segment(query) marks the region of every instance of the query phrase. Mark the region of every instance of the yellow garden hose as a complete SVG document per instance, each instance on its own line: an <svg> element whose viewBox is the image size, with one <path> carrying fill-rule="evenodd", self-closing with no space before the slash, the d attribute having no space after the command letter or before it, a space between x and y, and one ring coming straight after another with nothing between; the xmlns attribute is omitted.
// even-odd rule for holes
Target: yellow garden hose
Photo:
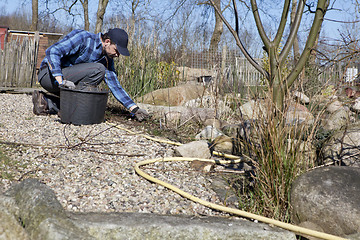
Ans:
<svg viewBox="0 0 360 240"><path fill-rule="evenodd" d="M156 183L165 187L177 193L186 198L210 208L225 212L260 221L261 222L269 224L300 234L328 240L344 240L344 238L329 234L309 229L286 223L280 221L244 211L238 209L226 207L203 200L192 195L170 184L153 177L149 175L140 169L140 166L151 164L158 162L185 161L192 161L196 160L200 161L224 164L237 163L242 160L238 157L233 155L223 154L215 152L216 155L223 156L233 160L218 160L206 159L192 158L176 157L160 158L145 160L135 164L135 170L137 174L152 182ZM171 144L179 146L183 144L167 140L157 139L147 135L143 134L138 134L150 140L159 142ZM115 124L107 123L131 134L137 134L130 130L121 127Z"/></svg>
<svg viewBox="0 0 360 240"><path fill-rule="evenodd" d="M151 136L139 133L136 133L128 129L121 127L116 124L108 122L106 123L117 128L127 132L131 134L141 136L149 140L155 141L157 142L180 146L184 144L176 142L173 141L160 139L152 137ZM240 158L239 156L235 156L230 154L221 153L214 151L213 150L213 154L218 156L226 158L235 160L239 160L238 162L240 162ZM233 161L232 163L234 163Z"/></svg>

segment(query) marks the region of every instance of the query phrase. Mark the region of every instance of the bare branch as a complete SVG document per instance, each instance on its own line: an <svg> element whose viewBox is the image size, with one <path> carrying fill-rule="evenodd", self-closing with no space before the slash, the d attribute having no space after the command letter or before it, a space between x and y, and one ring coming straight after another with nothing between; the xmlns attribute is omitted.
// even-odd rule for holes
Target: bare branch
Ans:
<svg viewBox="0 0 360 240"><path fill-rule="evenodd" d="M316 10L315 16L305 47L300 57L297 65L292 71L289 75L286 80L286 84L287 88L293 84L300 72L303 68L308 58L320 31L321 26L329 3L329 0L318 0L318 4Z"/></svg>
<svg viewBox="0 0 360 240"><path fill-rule="evenodd" d="M277 33L273 41L274 44L277 49L279 45L282 38L283 34L286 24L289 11L290 7L290 0L285 0L284 5L280 22Z"/></svg>
<svg viewBox="0 0 360 240"><path fill-rule="evenodd" d="M236 32L225 18L221 12L221 10L217 8L213 1L214 0L209 0L213 6L216 12L217 11L219 13L220 17L231 33L234 37L238 46L244 55L247 60L262 74L266 77L270 76L269 75L268 72L261 67L253 58L248 52L244 46L238 35L238 33Z"/></svg>
<svg viewBox="0 0 360 240"><path fill-rule="evenodd" d="M301 22L302 14L303 16L304 4L304 0L300 0L298 4L297 10L295 15L295 19L293 24L291 27L290 34L284 46L284 47L279 56L279 59L280 65L285 61L286 57L290 51L292 44L297 35L298 30Z"/></svg>
<svg viewBox="0 0 360 240"><path fill-rule="evenodd" d="M263 43L264 43L266 51L268 51L270 48L271 42L266 33L262 24L259 13L259 10L257 6L256 0L251 0L251 5L253 14L256 24L258 31Z"/></svg>

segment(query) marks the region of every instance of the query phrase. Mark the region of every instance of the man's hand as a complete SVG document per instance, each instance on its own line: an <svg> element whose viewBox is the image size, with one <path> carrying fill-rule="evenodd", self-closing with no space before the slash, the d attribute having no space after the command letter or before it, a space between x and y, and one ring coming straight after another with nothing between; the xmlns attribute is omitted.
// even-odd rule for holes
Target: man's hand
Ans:
<svg viewBox="0 0 360 240"><path fill-rule="evenodd" d="M72 82L68 80L62 80L62 82L63 83L59 84L59 86L71 89L75 89L75 84Z"/></svg>
<svg viewBox="0 0 360 240"><path fill-rule="evenodd" d="M140 122L149 117L149 115L147 111L143 109L138 108L140 107L135 107L137 108L134 108L131 112L139 122Z"/></svg>

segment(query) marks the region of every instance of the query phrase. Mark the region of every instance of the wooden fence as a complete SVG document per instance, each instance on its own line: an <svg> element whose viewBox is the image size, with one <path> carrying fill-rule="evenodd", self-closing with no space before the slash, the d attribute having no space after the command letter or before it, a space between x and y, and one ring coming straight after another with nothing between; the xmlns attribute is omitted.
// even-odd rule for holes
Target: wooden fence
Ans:
<svg viewBox="0 0 360 240"><path fill-rule="evenodd" d="M12 41L5 43L4 51L0 49L0 87L31 87L35 85L36 79L36 63L38 48L39 37L38 35L32 38L24 38L12 39Z"/></svg>

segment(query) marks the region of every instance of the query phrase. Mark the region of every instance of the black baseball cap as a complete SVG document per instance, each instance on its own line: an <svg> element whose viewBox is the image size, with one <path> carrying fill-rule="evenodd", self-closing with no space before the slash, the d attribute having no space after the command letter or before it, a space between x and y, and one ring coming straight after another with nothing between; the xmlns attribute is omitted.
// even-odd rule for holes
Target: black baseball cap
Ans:
<svg viewBox="0 0 360 240"><path fill-rule="evenodd" d="M128 35L123 29L115 28L114 29L110 29L107 33L111 40L111 41L115 43L120 54L124 55L125 56L130 56L130 54L127 48L128 42Z"/></svg>

